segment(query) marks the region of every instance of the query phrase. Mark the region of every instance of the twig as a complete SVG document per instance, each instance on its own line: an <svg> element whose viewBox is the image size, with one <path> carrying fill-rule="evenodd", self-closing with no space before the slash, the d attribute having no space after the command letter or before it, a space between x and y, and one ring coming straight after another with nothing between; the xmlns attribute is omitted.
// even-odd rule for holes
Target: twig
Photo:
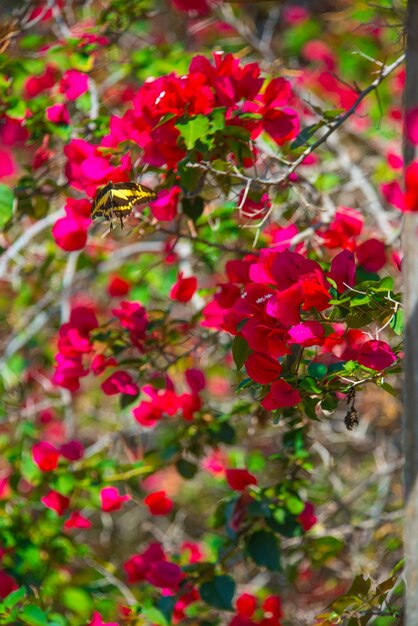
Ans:
<svg viewBox="0 0 418 626"><path fill-rule="evenodd" d="M7 268L8 262L16 256L22 249L26 247L31 240L33 238L45 229L54 224L56 220L64 215L64 209L62 208L48 215L43 219L36 222L25 231L0 257L0 279L5 279L7 274Z"/></svg>

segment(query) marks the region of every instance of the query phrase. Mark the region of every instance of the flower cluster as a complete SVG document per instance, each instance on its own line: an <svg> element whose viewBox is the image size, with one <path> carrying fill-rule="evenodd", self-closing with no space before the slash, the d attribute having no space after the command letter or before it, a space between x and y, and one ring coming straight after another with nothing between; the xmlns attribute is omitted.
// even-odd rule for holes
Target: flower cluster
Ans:
<svg viewBox="0 0 418 626"><path fill-rule="evenodd" d="M168 560L164 551L160 543L155 542L151 544L142 552L133 556L124 563L124 568L128 582L132 584L144 581L146 581L155 587L172 591L177 591L184 575L180 567L176 564Z"/></svg>
<svg viewBox="0 0 418 626"><path fill-rule="evenodd" d="M122 141L133 141L143 149L143 162L157 167L166 166L173 169L186 154L186 149L180 141L181 133L178 127L179 122L201 115L210 116L216 110L220 110L225 121L226 134L240 128L247 130L251 139L256 139L264 129L280 146L295 138L299 131L299 120L296 111L288 106L293 98L289 82L283 78L272 79L263 90L264 80L260 74L260 66L256 63L243 65L231 54L214 53L214 64L202 56L194 56L187 75L181 76L171 74L146 82L133 97L133 107L121 117L112 116L110 126L110 134L103 140L103 145L117 147Z"/></svg>
<svg viewBox="0 0 418 626"><path fill-rule="evenodd" d="M300 392L282 377L283 357L292 353L292 346L308 347L316 346L319 354L317 360L327 364L353 360L366 367L380 371L396 362L396 356L386 342L371 338L364 332L357 329L350 329L343 323L333 323L325 317L318 319L317 314L330 308L332 298L331 289L333 284L338 294L355 285L356 267L354 254L347 250L338 253L333 259L328 273L316 262L296 252L269 248L260 250L258 258L250 257L226 265L228 283L222 283L212 302L205 307L203 325L220 329L243 338L251 351L245 362L246 371L250 378L261 385L269 385L268 392L260 402L265 409L270 410L297 405L301 400ZM382 261L382 243L376 240L370 240L357 248L357 259L369 270L381 269ZM329 240L337 236L340 225L338 221L323 234Z"/></svg>

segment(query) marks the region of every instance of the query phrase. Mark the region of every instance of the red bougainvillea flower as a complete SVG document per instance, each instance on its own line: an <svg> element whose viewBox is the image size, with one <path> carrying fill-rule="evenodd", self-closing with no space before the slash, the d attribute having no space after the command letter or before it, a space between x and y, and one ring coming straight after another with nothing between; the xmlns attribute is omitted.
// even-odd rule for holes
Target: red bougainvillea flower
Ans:
<svg viewBox="0 0 418 626"><path fill-rule="evenodd" d="M314 506L310 502L306 502L304 509L300 515L298 516L298 520L302 527L305 532L309 530L316 524L317 518L314 514Z"/></svg>
<svg viewBox="0 0 418 626"><path fill-rule="evenodd" d="M158 491L148 494L144 499L144 504L148 507L151 514L156 516L161 515L165 515L171 512L173 508L173 503L171 499L167 497L166 491Z"/></svg>
<svg viewBox="0 0 418 626"><path fill-rule="evenodd" d="M297 389L294 389L290 384L283 380L278 380L272 384L269 393L264 398L261 403L266 410L275 410L279 408L295 406L297 404L301 401L301 397Z"/></svg>
<svg viewBox="0 0 418 626"><path fill-rule="evenodd" d="M152 402L146 401L141 401L139 405L132 410L133 415L135 420L143 426L151 428L163 417L163 412L161 408L157 406Z"/></svg>
<svg viewBox="0 0 418 626"><path fill-rule="evenodd" d="M41 502L47 507L53 510L60 516L64 514L68 507L70 503L70 499L67 497L53 490L50 490L47 495L41 498Z"/></svg>
<svg viewBox="0 0 418 626"><path fill-rule="evenodd" d="M101 502L101 506L103 511L108 512L114 511L120 509L123 503L130 500L131 496L128 494L120 495L119 490L115 487L106 487L101 490L100 494Z"/></svg>
<svg viewBox="0 0 418 626"><path fill-rule="evenodd" d="M418 211L418 162L415 161L406 167L405 172L405 183L404 206L405 211L409 211L413 212Z"/></svg>
<svg viewBox="0 0 418 626"><path fill-rule="evenodd" d="M68 101L74 101L88 90L88 75L76 70L67 70L60 81L59 86L60 93L64 93Z"/></svg>
<svg viewBox="0 0 418 626"><path fill-rule="evenodd" d="M349 250L344 250L333 258L328 276L336 283L338 293L342 293L349 287L353 287L355 284L356 267L353 253Z"/></svg>
<svg viewBox="0 0 418 626"><path fill-rule="evenodd" d="M186 381L192 392L196 394L203 390L206 385L206 381L204 373L200 369L194 368L188 368L185 373L185 377Z"/></svg>
<svg viewBox="0 0 418 626"><path fill-rule="evenodd" d="M6 598L10 593L18 588L16 582L13 577L3 570L0 569L0 599Z"/></svg>
<svg viewBox="0 0 418 626"><path fill-rule="evenodd" d="M88 370L84 369L82 361L83 354L90 352L92 348L89 338L89 332L98 326L97 318L93 309L89 307L81 306L74 308L71 312L69 322L62 325L59 330L58 345L59 352L55 357L57 364L53 379L54 384L76 392L80 386L79 379L88 374Z"/></svg>
<svg viewBox="0 0 418 626"><path fill-rule="evenodd" d="M179 566L167 560L164 551L159 543L152 543L146 550L139 554L135 555L125 562L124 567L127 577L129 583L133 583L140 582L145 580L156 587L176 591L184 577L184 575Z"/></svg>
<svg viewBox="0 0 418 626"><path fill-rule="evenodd" d="M356 238L361 234L364 223L364 218L357 210L347 207L339 207L335 215L334 220L325 231L318 230L318 235L324 239L324 245L328 248L341 248L350 250L354 250Z"/></svg>
<svg viewBox="0 0 418 626"><path fill-rule="evenodd" d="M157 199L150 203L150 206L152 214L155 218L161 221L171 221L177 216L177 207L181 189L177 186L174 186L169 189L164 189L159 192Z"/></svg>
<svg viewBox="0 0 418 626"><path fill-rule="evenodd" d="M201 16L209 14L210 8L210 2L207 0L171 0L171 1L175 8L181 11L186 12L191 12Z"/></svg>
<svg viewBox="0 0 418 626"><path fill-rule="evenodd" d="M119 624L115 622L104 622L102 617L99 612L95 612L92 614L92 618L91 620L87 626L119 626Z"/></svg>
<svg viewBox="0 0 418 626"><path fill-rule="evenodd" d="M196 277L192 277L184 278L182 272L180 272L177 278L177 282L172 286L170 293L170 298L173 300L184 303L189 301L193 296L197 288L197 281Z"/></svg>
<svg viewBox="0 0 418 626"><path fill-rule="evenodd" d="M128 294L131 288L131 283L118 275L110 277L109 282L107 287L107 291L111 297L119 297L124 296Z"/></svg>
<svg viewBox="0 0 418 626"><path fill-rule="evenodd" d="M88 519L81 515L79 511L73 511L70 516L64 523L64 528L68 530L73 528L82 529L87 529L92 526L92 522Z"/></svg>
<svg viewBox="0 0 418 626"><path fill-rule="evenodd" d="M358 352L356 359L360 364L375 370L379 371L383 370L396 362L396 357L389 345L385 342L377 340L373 340L364 342Z"/></svg>
<svg viewBox="0 0 418 626"><path fill-rule="evenodd" d="M245 362L245 365L248 376L258 383L263 384L267 384L277 379L282 370L282 367L278 361L266 355L256 353L252 353Z"/></svg>
<svg viewBox="0 0 418 626"><path fill-rule="evenodd" d="M101 385L101 388L106 395L114 395L118 393L135 396L139 393L139 389L137 385L133 380L130 374L124 370L120 370L111 374Z"/></svg>
<svg viewBox="0 0 418 626"><path fill-rule="evenodd" d="M251 474L248 470L244 469L226 469L226 478L229 485L233 490L240 491L244 491L248 485L257 485L257 481L256 477Z"/></svg>
<svg viewBox="0 0 418 626"><path fill-rule="evenodd" d="M24 98L29 99L36 97L39 94L53 87L56 81L57 75L57 69L48 64L42 74L36 76L32 76L28 78L25 82L23 90Z"/></svg>
<svg viewBox="0 0 418 626"><path fill-rule="evenodd" d="M34 445L32 449L32 456L34 461L43 472L51 471L55 469L58 465L59 458L60 454L58 450L52 445L47 442L43 441Z"/></svg>
<svg viewBox="0 0 418 626"><path fill-rule="evenodd" d="M281 599L277 596L269 596L263 601L262 608L264 612L264 619L259 623L263 626L281 626L280 620L282 616L281 603Z"/></svg>
<svg viewBox="0 0 418 626"><path fill-rule="evenodd" d="M63 444L62 444L59 450L60 454L65 458L70 461L76 461L82 458L84 454L84 448L80 441L76 440L72 440L68 442Z"/></svg>
<svg viewBox="0 0 418 626"><path fill-rule="evenodd" d="M51 122L55 124L59 124L68 125L70 121L70 118L68 110L65 104L59 103L47 108L46 111L46 119Z"/></svg>
<svg viewBox="0 0 418 626"><path fill-rule="evenodd" d="M253 220L258 220L264 217L267 212L271 206L269 196L266 192L258 199L254 199L248 195L242 204L244 196L245 191L242 191L237 201L240 208L240 215L245 218Z"/></svg>
<svg viewBox="0 0 418 626"><path fill-rule="evenodd" d="M0 179L11 175L16 171L16 166L15 162L11 153L5 150L0 150Z"/></svg>
<svg viewBox="0 0 418 626"><path fill-rule="evenodd" d="M356 255L358 264L368 271L373 272L377 272L385 265L386 261L385 245L382 241L372 238L359 245L356 249Z"/></svg>
<svg viewBox="0 0 418 626"><path fill-rule="evenodd" d="M112 309L112 313L118 318L121 326L129 331L131 339L135 346L139 348L141 347L141 342L145 339L148 320L145 308L139 302L120 301L119 308Z"/></svg>
<svg viewBox="0 0 418 626"><path fill-rule="evenodd" d="M105 371L109 367L113 367L117 366L117 362L115 358L111 357L107 358L102 354L97 354L99 355L95 355L91 363L91 370L94 375L99 375Z"/></svg>

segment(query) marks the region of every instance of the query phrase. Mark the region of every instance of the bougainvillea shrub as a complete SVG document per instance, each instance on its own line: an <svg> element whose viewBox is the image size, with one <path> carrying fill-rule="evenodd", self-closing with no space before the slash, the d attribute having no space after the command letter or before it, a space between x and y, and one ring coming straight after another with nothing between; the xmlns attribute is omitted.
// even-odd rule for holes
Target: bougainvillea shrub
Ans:
<svg viewBox="0 0 418 626"><path fill-rule="evenodd" d="M400 523L402 503L398 423L403 349L399 234L403 212L416 210L416 162L407 167L404 186L401 155L403 64L398 15L392 7L343 2L230 3L219 0L41 1L3 9L0 15L0 308L1 314L0 623L39 626L171 625L279 626L400 623L402 584ZM113 220L111 195L101 217L92 221L91 212L97 193L117 182L127 205ZM156 192L154 201L129 204L123 183L145 185ZM409 137L416 141L416 111L405 119Z"/></svg>

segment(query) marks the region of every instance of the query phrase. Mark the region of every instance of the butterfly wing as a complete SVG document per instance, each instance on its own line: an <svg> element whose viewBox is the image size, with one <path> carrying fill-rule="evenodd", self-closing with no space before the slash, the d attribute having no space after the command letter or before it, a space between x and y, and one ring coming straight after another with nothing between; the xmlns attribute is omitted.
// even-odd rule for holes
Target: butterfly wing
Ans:
<svg viewBox="0 0 418 626"><path fill-rule="evenodd" d="M157 195L153 190L145 186L136 183L123 182L119 183L109 183L98 192L94 201L91 214L93 219L96 217L103 216L110 220L115 216L121 218L125 217L130 214L134 205L148 202L156 199Z"/></svg>

